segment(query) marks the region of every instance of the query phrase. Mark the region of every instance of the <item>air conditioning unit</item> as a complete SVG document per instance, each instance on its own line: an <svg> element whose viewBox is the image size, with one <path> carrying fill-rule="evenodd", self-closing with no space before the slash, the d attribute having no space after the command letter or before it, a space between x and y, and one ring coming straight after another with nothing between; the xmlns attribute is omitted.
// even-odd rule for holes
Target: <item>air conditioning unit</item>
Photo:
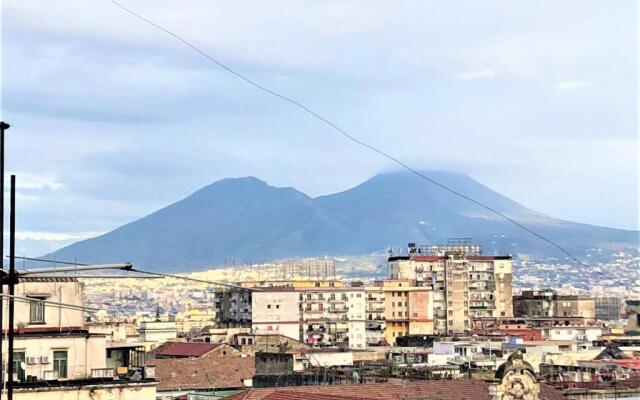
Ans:
<svg viewBox="0 0 640 400"><path fill-rule="evenodd" d="M49 356L41 356L40 359L41 364L49 364L50 362Z"/></svg>
<svg viewBox="0 0 640 400"><path fill-rule="evenodd" d="M37 357L27 357L26 360L28 365L32 365L37 364L38 360L37 361Z"/></svg>

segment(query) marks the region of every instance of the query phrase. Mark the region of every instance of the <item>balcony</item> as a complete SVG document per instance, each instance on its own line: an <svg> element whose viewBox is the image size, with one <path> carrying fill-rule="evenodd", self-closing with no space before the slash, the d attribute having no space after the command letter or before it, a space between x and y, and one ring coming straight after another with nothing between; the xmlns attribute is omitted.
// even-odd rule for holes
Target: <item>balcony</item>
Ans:
<svg viewBox="0 0 640 400"><path fill-rule="evenodd" d="M329 308L328 311L330 313L342 313L347 312L347 308Z"/></svg>
<svg viewBox="0 0 640 400"><path fill-rule="evenodd" d="M96 369L91 369L91 378L106 378L111 379L115 377L116 373L115 369L111 368L98 368Z"/></svg>

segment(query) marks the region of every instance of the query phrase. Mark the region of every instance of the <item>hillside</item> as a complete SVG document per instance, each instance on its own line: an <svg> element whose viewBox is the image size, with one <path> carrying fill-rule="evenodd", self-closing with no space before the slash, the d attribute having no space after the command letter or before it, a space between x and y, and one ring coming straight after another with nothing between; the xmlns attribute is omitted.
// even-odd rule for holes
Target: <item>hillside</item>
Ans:
<svg viewBox="0 0 640 400"><path fill-rule="evenodd" d="M390 246L403 247L410 241L423 244L440 243L451 237L470 237L484 246L485 253L530 254L534 256L559 256L553 248L503 219L465 200L450 194L408 172L378 175L346 191L314 199L292 188L277 188L253 177L220 180L201 189L184 199L98 237L74 243L49 255L58 259L74 259L95 263L126 261L155 270L189 270L232 262L238 263L259 262L290 257L359 254L382 250ZM493 191L465 175L454 173L437 171L428 172L429 176L504 213L565 246L578 254L585 254L590 248L601 246L613 248L638 245L638 232L599 227L554 219L529 209Z"/></svg>

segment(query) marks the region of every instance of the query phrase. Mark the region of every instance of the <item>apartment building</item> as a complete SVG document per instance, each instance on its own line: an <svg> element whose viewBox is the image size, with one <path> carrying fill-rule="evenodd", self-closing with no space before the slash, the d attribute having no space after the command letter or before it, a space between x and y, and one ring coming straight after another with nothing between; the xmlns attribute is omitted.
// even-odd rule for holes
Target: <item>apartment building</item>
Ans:
<svg viewBox="0 0 640 400"><path fill-rule="evenodd" d="M365 348L367 343L365 287L352 287L306 286L296 288L291 286L279 287L267 287L252 293L252 331L257 334L280 334L308 344L322 346L340 346L354 348Z"/></svg>
<svg viewBox="0 0 640 400"><path fill-rule="evenodd" d="M408 280L384 280L382 284L381 288L384 293L384 316L386 325L385 334L385 339L388 344L394 345L397 338L402 336L422 334L427 335L433 334L434 330L433 308L432 297L431 298L432 289L428 287L418 287L414 286L414 281Z"/></svg>
<svg viewBox="0 0 640 400"><path fill-rule="evenodd" d="M366 348L365 297L365 291L363 287L344 287L342 288L308 288L298 289L300 303L302 330L301 328L302 341L309 344L324 346L340 346L352 348Z"/></svg>
<svg viewBox="0 0 640 400"><path fill-rule="evenodd" d="M590 297L578 295L562 295L558 294L553 290L547 289L545 290L531 290L523 291L521 295L513 296L513 302L514 316L519 317L581 317L591 321L596 318L596 304L594 299Z"/></svg>
<svg viewBox="0 0 640 400"><path fill-rule="evenodd" d="M369 286L365 288L365 302L366 324L366 340L367 346L376 346L384 343L385 339L386 322L385 317L385 292L383 291L381 286Z"/></svg>
<svg viewBox="0 0 640 400"><path fill-rule="evenodd" d="M80 308L69 309L66 305L82 306L83 285L74 278L24 277L16 287L13 364L10 369L16 382L14 398L18 400L35 399L63 399L70 398L79 399L106 398L116 392L122 400L153 400L156 393L153 369L144 366L144 358L138 357L113 359L112 354L117 351L109 334L101 333L91 333L84 327L85 315ZM8 342L3 340L3 360L8 361ZM124 356L132 354L129 347L125 346L120 353ZM8 326L7 312L4 312L3 327Z"/></svg>
<svg viewBox="0 0 640 400"><path fill-rule="evenodd" d="M595 318L599 320L606 321L615 321L619 320L621 316L622 302L620 298L616 297L597 297L594 299L595 303Z"/></svg>
<svg viewBox="0 0 640 400"><path fill-rule="evenodd" d="M250 327L252 319L251 311L252 301L252 293L250 290L234 289L220 289L215 291L213 296L216 326L229 328L244 327Z"/></svg>
<svg viewBox="0 0 640 400"><path fill-rule="evenodd" d="M413 286L432 289L431 297L432 311L435 320L434 329L436 333L449 333L462 332L470 330L472 318L493 317L512 317L512 256L490 256L482 255L481 248L465 240L453 242L448 245L419 247L412 243L409 244L407 256L391 256L388 260L389 275L392 280L409 280Z"/></svg>
<svg viewBox="0 0 640 400"><path fill-rule="evenodd" d="M254 334L267 335L282 335L299 341L301 336L300 327L301 312L300 308L299 293L293 288L284 287L282 288L265 288L260 292L255 292L252 297L252 331Z"/></svg>

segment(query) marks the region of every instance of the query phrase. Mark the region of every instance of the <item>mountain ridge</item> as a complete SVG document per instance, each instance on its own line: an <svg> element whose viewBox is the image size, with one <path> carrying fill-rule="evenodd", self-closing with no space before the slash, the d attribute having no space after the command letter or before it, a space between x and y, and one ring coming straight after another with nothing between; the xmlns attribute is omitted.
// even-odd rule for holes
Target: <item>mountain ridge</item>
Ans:
<svg viewBox="0 0 640 400"><path fill-rule="evenodd" d="M333 255L362 254L383 250L390 246L403 246L408 242L431 244L441 243L450 237L469 237L482 244L487 253L529 254L533 256L558 255L547 244L491 212L406 172L398 172L377 175L352 188L336 193L313 198L292 187L275 187L255 177L227 178L202 187L183 199L97 237L76 242L46 256L61 259L76 259L93 263L128 261L156 270L189 270L222 265L231 259L238 263L264 262L282 258ZM638 232L571 222L553 218L530 209L492 190L464 174L441 171L428 171L428 176L515 219L579 255L585 254L595 246L624 247L638 244Z"/></svg>

